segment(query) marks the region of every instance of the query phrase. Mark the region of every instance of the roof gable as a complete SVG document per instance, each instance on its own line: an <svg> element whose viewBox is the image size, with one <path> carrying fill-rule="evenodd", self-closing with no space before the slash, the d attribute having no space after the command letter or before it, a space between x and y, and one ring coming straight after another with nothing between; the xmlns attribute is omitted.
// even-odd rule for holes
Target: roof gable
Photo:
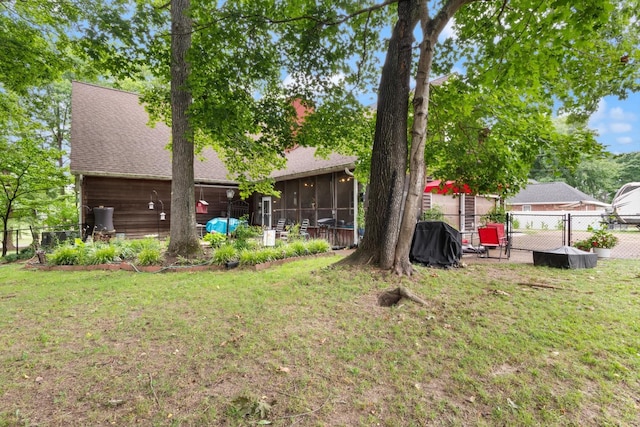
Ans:
<svg viewBox="0 0 640 427"><path fill-rule="evenodd" d="M148 126L149 116L141 104L137 94L80 82L72 82L71 171L75 174L110 176L153 179L171 179L171 154L167 147L171 139L171 129L163 123L156 123L154 127ZM316 148L299 147L286 153L287 163L286 169L274 172L271 176L278 180L339 170L347 167L353 168L356 157L333 154L327 159L315 157ZM227 176L227 169L213 149L207 148L194 160L194 174L196 182L215 183L233 183Z"/></svg>
<svg viewBox="0 0 640 427"><path fill-rule="evenodd" d="M580 202L601 205L605 204L575 188L563 182L551 182L549 183L530 183L515 196L506 201L507 204L565 204L578 203Z"/></svg>

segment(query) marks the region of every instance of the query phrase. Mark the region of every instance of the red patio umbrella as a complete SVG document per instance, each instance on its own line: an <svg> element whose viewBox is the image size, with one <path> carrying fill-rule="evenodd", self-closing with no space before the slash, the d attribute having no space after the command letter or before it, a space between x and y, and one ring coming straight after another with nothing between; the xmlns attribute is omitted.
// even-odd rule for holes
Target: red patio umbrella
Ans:
<svg viewBox="0 0 640 427"><path fill-rule="evenodd" d="M470 187L466 184L459 185L454 181L450 180L445 182L441 185L441 180L435 180L426 184L424 192L429 192L439 194L472 194L473 192Z"/></svg>

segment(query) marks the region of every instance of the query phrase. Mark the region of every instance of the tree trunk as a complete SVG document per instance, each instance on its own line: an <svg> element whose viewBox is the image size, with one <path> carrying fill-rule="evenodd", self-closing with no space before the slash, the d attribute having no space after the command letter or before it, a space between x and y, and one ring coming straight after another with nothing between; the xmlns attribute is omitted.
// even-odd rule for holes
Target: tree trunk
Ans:
<svg viewBox="0 0 640 427"><path fill-rule="evenodd" d="M191 94L188 87L189 65L186 59L191 43L192 22L189 15L190 0L171 0L172 33L171 38L171 95L172 117L172 174L170 244L168 250L170 255L177 256L192 257L200 252L200 247L197 237L196 231L194 173L194 151L193 136L189 125L188 114L188 109L191 103Z"/></svg>
<svg viewBox="0 0 640 427"><path fill-rule="evenodd" d="M461 6L474 0L449 0L432 20L429 15L425 4L420 9L420 18L423 37L420 47L420 54L416 76L416 85L413 104L414 112L414 119L411 131L410 169L409 182L401 226L395 250L394 271L399 275L411 275L413 270L409 258L412 239L415 229L420 204L424 189L424 178L425 170L424 157L426 134L428 119L429 93L430 88L429 80L435 45L439 35L447 23Z"/></svg>
<svg viewBox="0 0 640 427"><path fill-rule="evenodd" d="M407 148L407 129L412 55L413 31L418 21L418 0L401 0L398 4L398 20L393 30L381 76L378 93L377 114L371 168L375 172L371 174L369 204L366 215L366 232L362 244L351 259L356 262L362 261L371 262L387 269L393 266L395 248L398 236L406 170Z"/></svg>

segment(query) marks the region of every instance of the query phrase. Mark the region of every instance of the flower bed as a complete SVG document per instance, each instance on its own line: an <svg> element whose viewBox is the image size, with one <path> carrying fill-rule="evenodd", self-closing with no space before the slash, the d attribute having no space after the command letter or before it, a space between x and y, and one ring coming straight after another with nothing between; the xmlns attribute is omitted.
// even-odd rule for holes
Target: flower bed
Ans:
<svg viewBox="0 0 640 427"><path fill-rule="evenodd" d="M154 239L145 239L141 241L117 241L110 243L99 242L88 244L78 241L61 245L48 254L46 263L29 263L27 267L45 270L120 270L144 272L179 271L185 270L194 271L213 271L233 267L252 267L259 271L277 263L290 261L302 256L316 255L329 253L331 248L328 242L319 239L309 240L298 240L288 243L279 242L275 247L266 247L245 241L228 242L212 250L211 255L205 259L189 260L179 259L170 265L163 265L162 243Z"/></svg>

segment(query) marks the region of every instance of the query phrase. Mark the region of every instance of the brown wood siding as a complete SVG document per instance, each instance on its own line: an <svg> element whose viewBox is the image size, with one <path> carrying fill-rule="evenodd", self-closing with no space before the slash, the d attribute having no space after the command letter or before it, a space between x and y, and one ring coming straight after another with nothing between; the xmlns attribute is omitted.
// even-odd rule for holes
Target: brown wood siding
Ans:
<svg viewBox="0 0 640 427"><path fill-rule="evenodd" d="M113 223L116 233L124 233L126 238L141 238L145 236L159 234L163 238L168 237L171 220L171 181L146 180L104 177L84 176L82 183L82 222L92 228L95 223L93 212L93 208L101 206L114 208ZM208 220L215 217L226 216L227 208L226 187L200 187L196 184L194 197L196 201L203 199L209 203L207 214L196 214L197 223L205 225ZM162 203L166 214L166 221L159 221L159 215L162 210ZM153 199L156 209L150 211L147 204ZM239 200L239 195L236 188L234 200ZM152 191L157 191L157 197Z"/></svg>
<svg viewBox="0 0 640 427"><path fill-rule="evenodd" d="M89 176L84 178L82 184L82 205L90 209L82 209L83 215L82 221L92 227L95 223L93 212L93 208L101 206L114 208L113 217L113 223L116 233L124 233L126 238L140 238L146 235L158 234L158 230L161 237L165 237L169 234L170 214L170 190L171 183L167 181L153 180L143 180ZM164 204L164 211L167 215L165 221L159 221L159 215L162 210L162 205L157 198ZM149 210L148 205L153 195L155 210ZM158 193L158 197L153 193L153 189Z"/></svg>

